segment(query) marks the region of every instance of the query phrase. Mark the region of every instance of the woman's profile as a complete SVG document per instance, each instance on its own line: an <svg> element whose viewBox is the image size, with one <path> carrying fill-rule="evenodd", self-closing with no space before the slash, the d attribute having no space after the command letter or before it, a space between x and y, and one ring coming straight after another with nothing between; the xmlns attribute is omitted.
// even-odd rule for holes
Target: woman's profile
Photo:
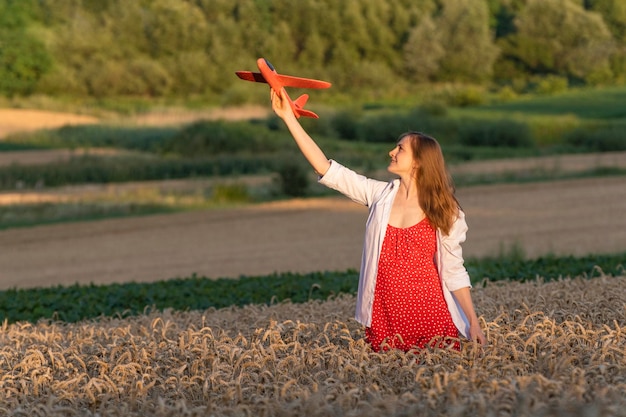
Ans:
<svg viewBox="0 0 626 417"><path fill-rule="evenodd" d="M388 171L398 177L390 181L382 181L365 177L333 160L329 159L300 124L287 101L282 99L279 92L271 90L272 109L283 120L303 155L319 176L320 183L369 208L361 263L355 317L365 328L365 334L374 351L396 348L406 351L428 347L449 347L460 349L459 336L486 345L486 338L479 324L470 293L471 282L463 261L461 243L465 241L467 226L464 213L455 198L452 182L446 168L440 146L434 138L419 132L407 132L401 135L395 147L389 152L390 160Z"/></svg>

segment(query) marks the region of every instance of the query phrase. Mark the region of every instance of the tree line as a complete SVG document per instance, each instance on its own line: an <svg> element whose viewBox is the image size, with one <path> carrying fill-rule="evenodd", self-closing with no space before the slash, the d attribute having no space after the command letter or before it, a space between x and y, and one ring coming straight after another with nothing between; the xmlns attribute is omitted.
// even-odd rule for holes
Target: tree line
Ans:
<svg viewBox="0 0 626 417"><path fill-rule="evenodd" d="M235 70L255 69L255 59L262 56L271 60L280 72L330 80L338 91L357 96L383 97L411 92L415 87L435 83L458 83L526 88L535 80L551 76L575 85L619 84L626 82L626 1L616 0L207 0L0 0L0 94L7 97L34 94L102 98L119 96L194 98L212 101L230 95L236 98L240 83L234 75Z"/></svg>

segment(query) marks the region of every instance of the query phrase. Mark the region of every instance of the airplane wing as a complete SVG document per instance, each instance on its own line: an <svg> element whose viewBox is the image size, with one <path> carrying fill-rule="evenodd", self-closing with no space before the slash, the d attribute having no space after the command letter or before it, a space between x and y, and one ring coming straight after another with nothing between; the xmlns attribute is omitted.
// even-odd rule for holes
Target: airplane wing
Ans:
<svg viewBox="0 0 626 417"><path fill-rule="evenodd" d="M324 81L314 79L291 76L279 74L275 75L276 80L280 82L283 87L306 88L317 89L330 88L331 83ZM257 72L243 71L237 71L236 75L241 79L254 82L269 83L262 74Z"/></svg>
<svg viewBox="0 0 626 417"><path fill-rule="evenodd" d="M263 58L259 58L256 63L261 73L248 71L237 71L236 74L239 78L247 81L267 83L276 91L281 91L284 96L289 102L293 110L297 117L303 116L307 117L318 118L318 115L313 112L303 108L308 99L308 95L305 94L297 98L295 101L291 99L284 89L285 87L306 88L329 88L331 83L324 81L306 78L278 74L270 62Z"/></svg>
<svg viewBox="0 0 626 417"><path fill-rule="evenodd" d="M318 89L329 88L331 85L331 83L324 81L314 79L297 77L278 74L278 78L281 83L286 87L305 88Z"/></svg>
<svg viewBox="0 0 626 417"><path fill-rule="evenodd" d="M247 81L258 82L267 83L267 82L261 73L257 73L248 71L237 71L236 74L239 78Z"/></svg>

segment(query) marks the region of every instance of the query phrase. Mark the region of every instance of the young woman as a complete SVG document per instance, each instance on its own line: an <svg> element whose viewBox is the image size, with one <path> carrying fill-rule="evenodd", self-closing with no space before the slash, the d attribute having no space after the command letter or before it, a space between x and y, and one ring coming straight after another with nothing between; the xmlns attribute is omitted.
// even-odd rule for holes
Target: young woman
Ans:
<svg viewBox="0 0 626 417"><path fill-rule="evenodd" d="M402 135L394 149L389 152L391 160L387 170L399 177L389 182L380 181L364 177L328 158L298 122L287 100L283 100L279 92L271 90L272 109L283 120L301 151L320 178L319 182L342 193L353 200L369 208L360 272L355 319L365 326L366 338L376 352L393 348L405 350L434 346L459 348L459 333L468 339L484 345L486 340L478 320L470 294L470 278L463 264L461 244L465 239L467 228L464 214L458 205L439 145L435 139L418 132L408 132Z"/></svg>

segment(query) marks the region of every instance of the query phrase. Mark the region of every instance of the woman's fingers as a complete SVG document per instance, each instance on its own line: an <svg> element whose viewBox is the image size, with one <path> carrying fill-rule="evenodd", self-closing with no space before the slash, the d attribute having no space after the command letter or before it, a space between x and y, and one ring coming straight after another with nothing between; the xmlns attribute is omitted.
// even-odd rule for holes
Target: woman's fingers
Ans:
<svg viewBox="0 0 626 417"><path fill-rule="evenodd" d="M287 108L285 102L282 97L280 92L275 90L271 89L271 101L272 107L275 113L277 113L279 116L286 111L287 111Z"/></svg>
<svg viewBox="0 0 626 417"><path fill-rule="evenodd" d="M276 100L277 96L275 91L272 89L270 89L270 98L272 106L275 109L277 105Z"/></svg>

